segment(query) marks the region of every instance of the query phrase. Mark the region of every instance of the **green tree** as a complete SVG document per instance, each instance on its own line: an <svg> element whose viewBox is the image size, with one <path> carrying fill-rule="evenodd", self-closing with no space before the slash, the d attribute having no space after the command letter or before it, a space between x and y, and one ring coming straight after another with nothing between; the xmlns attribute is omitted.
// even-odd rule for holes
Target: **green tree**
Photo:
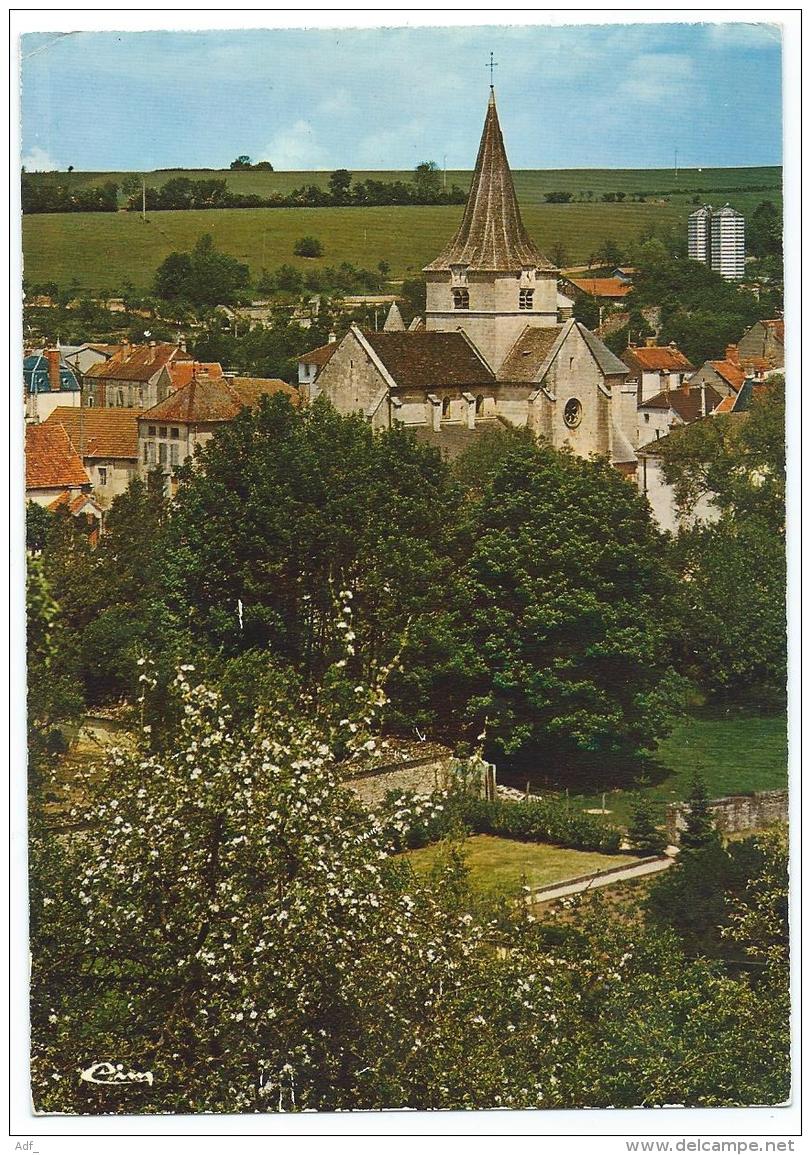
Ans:
<svg viewBox="0 0 811 1155"><path fill-rule="evenodd" d="M352 173L345 169L339 169L331 173L329 180L329 191L334 204L340 205L348 203L350 195L350 191L352 180Z"/></svg>
<svg viewBox="0 0 811 1155"><path fill-rule="evenodd" d="M242 154L232 161L229 167L233 170L249 169L251 166L251 157L245 154Z"/></svg>
<svg viewBox="0 0 811 1155"><path fill-rule="evenodd" d="M462 527L466 559L463 572L464 635L477 659L472 678L469 712L476 734L485 726L490 753L521 764L529 773L562 776L591 767L605 782L614 768L632 761L667 729L667 717L677 701L670 667L668 610L672 586L661 544L639 495L603 460L585 460L544 447L515 443L486 482L481 499L471 504Z"/></svg>
<svg viewBox="0 0 811 1155"><path fill-rule="evenodd" d="M682 576L679 587L683 608L679 638L682 668L693 676L709 696L732 701L755 701L762 705L784 703L787 674L786 612L784 384L778 376L755 396L747 414L741 418L720 416L677 431L663 445L663 471L681 510L689 515L700 498L709 498L721 515L715 524L683 528L672 547L673 566Z"/></svg>
<svg viewBox="0 0 811 1155"><path fill-rule="evenodd" d="M746 231L747 247L750 253L757 257L764 257L772 255L780 255L782 251L782 219L779 211L772 201L762 201L752 214L748 222Z"/></svg>
<svg viewBox="0 0 811 1155"><path fill-rule="evenodd" d="M420 162L414 169L414 179L416 198L419 203L433 203L439 198L441 191L441 172L434 161Z"/></svg>
<svg viewBox="0 0 811 1155"><path fill-rule="evenodd" d="M656 808L651 799L645 794L640 794L634 800L631 811L631 818L628 830L628 840L633 848L648 854L661 854L667 845L667 841L664 835L658 828Z"/></svg>
<svg viewBox="0 0 811 1155"><path fill-rule="evenodd" d="M162 263L155 274L154 289L157 296L165 300L183 299L199 307L233 303L250 282L249 267L216 249L210 234L202 234L191 252L171 253Z"/></svg>
<svg viewBox="0 0 811 1155"><path fill-rule="evenodd" d="M685 817L685 826L680 835L680 845L682 849L697 849L707 845L718 837L709 805L709 797L705 782L699 774L695 773L692 778L690 791L687 801L687 811Z"/></svg>

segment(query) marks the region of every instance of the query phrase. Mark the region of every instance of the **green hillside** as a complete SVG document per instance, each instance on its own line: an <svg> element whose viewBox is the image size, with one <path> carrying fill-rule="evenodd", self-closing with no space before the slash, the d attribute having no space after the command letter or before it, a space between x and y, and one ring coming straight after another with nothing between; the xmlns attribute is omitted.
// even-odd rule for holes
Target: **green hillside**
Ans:
<svg viewBox="0 0 811 1155"><path fill-rule="evenodd" d="M22 228L25 278L31 283L54 281L65 287L75 279L83 290L118 290L128 280L138 289L147 289L158 266L169 252L190 248L202 232L210 232L219 248L247 263L255 274L287 262L306 269L345 261L374 270L381 259L389 262L392 277L413 275L439 252L458 224L463 210L459 205L352 208L235 209L152 212L144 223L136 213L42 214L24 216ZM650 192L701 187L701 196L728 201L747 215L765 198L780 202L779 168L686 170L677 179L672 171L605 170L517 171L514 179L527 228L543 251L561 241L570 263L584 262L608 238L623 246L650 225L667 228L685 223L696 192L672 193L669 202L545 204L545 191L591 191L596 199L603 191ZM269 194L275 189L285 192L303 183L327 183L328 173L212 172L186 172L189 177L224 176L236 191ZM295 239L313 234L323 241L324 256L316 261L292 256ZM123 177L120 173L62 173L41 178L92 184ZM447 181L468 185L470 172L451 172ZM358 173L354 176L395 179L407 173ZM148 175L154 184L180 173L168 172ZM729 187L741 191L717 193Z"/></svg>

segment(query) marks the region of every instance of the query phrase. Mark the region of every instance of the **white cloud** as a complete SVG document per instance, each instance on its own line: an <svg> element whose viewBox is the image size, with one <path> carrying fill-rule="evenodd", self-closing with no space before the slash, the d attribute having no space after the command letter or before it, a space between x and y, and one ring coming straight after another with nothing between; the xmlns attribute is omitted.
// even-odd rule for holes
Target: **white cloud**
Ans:
<svg viewBox="0 0 811 1155"><path fill-rule="evenodd" d="M630 61L620 87L620 92L624 97L647 104L671 102L676 98L683 99L697 80L694 60L686 55L670 53L642 53Z"/></svg>
<svg viewBox="0 0 811 1155"><path fill-rule="evenodd" d="M312 125L304 119L299 119L291 127L277 131L258 159L270 161L276 170L315 170L329 166L327 154L319 143Z"/></svg>
<svg viewBox="0 0 811 1155"><path fill-rule="evenodd" d="M780 47L782 31L780 23L764 23L729 23L708 24L705 29L710 47L752 50Z"/></svg>
<svg viewBox="0 0 811 1155"><path fill-rule="evenodd" d="M59 162L52 157L47 151L38 146L33 146L22 158L22 164L28 172L44 172L53 171L59 169Z"/></svg>

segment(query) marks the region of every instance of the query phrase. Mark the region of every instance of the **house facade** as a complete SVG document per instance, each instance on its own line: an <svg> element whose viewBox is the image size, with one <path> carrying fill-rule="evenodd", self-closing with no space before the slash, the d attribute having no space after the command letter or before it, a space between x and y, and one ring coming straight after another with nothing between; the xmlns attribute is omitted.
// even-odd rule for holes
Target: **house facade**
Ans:
<svg viewBox="0 0 811 1155"><path fill-rule="evenodd" d="M637 445L642 446L669 435L673 428L689 424L713 413L722 401L722 397L711 385L702 384L664 391L638 405L638 424Z"/></svg>
<svg viewBox="0 0 811 1155"><path fill-rule="evenodd" d="M66 408L59 407L52 412L46 424L59 424L64 428L90 479L94 496L101 507L107 509L115 497L123 493L138 472L138 423L139 411L130 409Z"/></svg>
<svg viewBox="0 0 811 1155"><path fill-rule="evenodd" d="M659 346L653 341L641 346L629 345L620 357L628 370L628 381L636 386L638 406L663 391L681 388L687 378L695 372L695 368L673 343L666 346Z"/></svg>
<svg viewBox="0 0 811 1155"><path fill-rule="evenodd" d="M144 409L150 408L168 395L173 387L168 365L175 360L192 360L185 348L185 343L176 345L151 341L148 345L123 345L118 353L90 367L82 376L83 403L86 407Z"/></svg>

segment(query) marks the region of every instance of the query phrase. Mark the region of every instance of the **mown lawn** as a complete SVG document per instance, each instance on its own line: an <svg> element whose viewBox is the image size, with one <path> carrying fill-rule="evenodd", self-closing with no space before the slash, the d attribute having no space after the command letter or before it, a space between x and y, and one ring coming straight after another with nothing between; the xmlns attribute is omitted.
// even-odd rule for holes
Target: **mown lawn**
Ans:
<svg viewBox="0 0 811 1155"><path fill-rule="evenodd" d="M631 864L639 859L628 855L610 855L566 849L550 845L510 840L488 835L475 835L468 838L461 844L474 888L484 894L495 896L514 893L522 885L539 886L598 871ZM446 852L446 844L439 843L406 853L417 874L427 873L441 855Z"/></svg>
<svg viewBox="0 0 811 1155"><path fill-rule="evenodd" d="M607 820L624 825L628 821L633 795L638 788L654 800L664 820L664 807L668 802L685 800L689 793L692 776L697 771L705 781L711 798L762 790L785 788L787 781L787 720L784 714L764 716L706 708L694 712L678 722L670 735L660 744L656 757L644 772L636 789L610 792L606 795ZM585 808L601 806L601 794L571 798L571 804Z"/></svg>

